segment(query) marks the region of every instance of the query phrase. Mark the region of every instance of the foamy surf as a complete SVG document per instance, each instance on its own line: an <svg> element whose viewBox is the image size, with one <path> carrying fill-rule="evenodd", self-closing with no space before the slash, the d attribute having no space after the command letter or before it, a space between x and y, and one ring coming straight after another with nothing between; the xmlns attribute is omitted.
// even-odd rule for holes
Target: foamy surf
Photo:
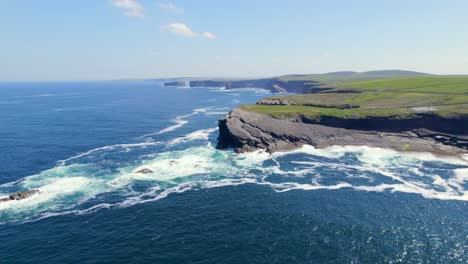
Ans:
<svg viewBox="0 0 468 264"><path fill-rule="evenodd" d="M137 147L138 148L144 148L150 146L155 146L161 144L161 142L140 142L142 143L124 144L118 144L100 147L84 152L78 154L69 158L62 160L58 161L57 164L61 165L65 165L67 162L87 156L100 151L105 151L117 149L123 149L128 151L129 149Z"/></svg>
<svg viewBox="0 0 468 264"><path fill-rule="evenodd" d="M200 130L190 133L182 137L176 138L172 140L169 141L168 144L170 146L179 144L184 143L190 141L199 140L203 140L207 141L210 134L218 130L217 126L216 128L212 128Z"/></svg>
<svg viewBox="0 0 468 264"><path fill-rule="evenodd" d="M72 213L81 214L112 207L125 207L166 198L174 193L247 184L256 184L268 186L278 192L285 192L294 190L317 191L335 191L343 189L365 192L381 192L414 194L429 199L467 201L468 161L454 158L440 158L428 153L403 153L385 149L349 146L342 147L336 146L323 149L318 149L307 145L292 151L269 154L263 151L240 154L215 149L210 143L210 136L218 128L208 128L194 131L166 142L145 142L130 144L120 144L93 149L59 162L59 166L10 184L0 185L0 193L5 194L20 190L38 189L42 192L29 199L0 204L0 223L33 220ZM89 158L100 152L110 157L127 155L121 150L134 147L142 152L139 159L118 161L106 160L102 164ZM181 121L189 116L210 111L210 109L194 109L193 114L180 116ZM145 148L159 143L163 148L158 152ZM111 194L113 198L112 202L106 201L106 196ZM143 169L148 169L152 173L138 173ZM112 164L111 168L105 167Z"/></svg>
<svg viewBox="0 0 468 264"><path fill-rule="evenodd" d="M201 108L197 108L192 111L192 113L178 116L173 119L172 122L176 124L173 125L165 128L161 130L154 133L147 134L140 137L138 138L140 139L163 134L174 131L182 127L188 123L189 121L185 119L187 119L193 116L203 113L211 113L208 111L219 110L223 110L227 108L221 108L212 106L212 107Z"/></svg>

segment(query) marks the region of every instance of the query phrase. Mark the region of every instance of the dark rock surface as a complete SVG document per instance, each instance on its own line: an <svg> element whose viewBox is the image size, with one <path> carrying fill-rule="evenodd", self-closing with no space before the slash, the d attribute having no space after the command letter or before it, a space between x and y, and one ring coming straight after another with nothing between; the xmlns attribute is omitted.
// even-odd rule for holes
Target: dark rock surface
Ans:
<svg viewBox="0 0 468 264"><path fill-rule="evenodd" d="M170 82L167 82L163 85L166 87L184 87L186 86L186 82L184 81L174 81Z"/></svg>
<svg viewBox="0 0 468 264"><path fill-rule="evenodd" d="M207 80L203 80L201 81L190 81L189 84L190 87L226 87L226 83L223 81L215 81Z"/></svg>
<svg viewBox="0 0 468 264"><path fill-rule="evenodd" d="M222 149L232 148L237 152L248 152L263 149L269 152L283 151L290 150L308 144L318 148L323 148L334 145L348 145L387 148L402 151L427 152L444 155L460 155L468 152L462 145L452 144L446 144L449 137L451 143L456 141L466 145L466 136L451 135L430 131L421 130L393 132L386 132L367 130L359 130L306 123L299 119L293 120L287 120L277 119L267 115L246 111L238 108L232 111L226 118L219 120L219 127L220 133L217 148ZM445 136L439 140L435 136Z"/></svg>
<svg viewBox="0 0 468 264"><path fill-rule="evenodd" d="M28 190L30 191L25 191L12 194L7 197L0 199L0 202L6 202L16 200L21 200L29 198L34 195L40 193L40 191L38 190Z"/></svg>
<svg viewBox="0 0 468 264"><path fill-rule="evenodd" d="M154 172L152 170L147 168L142 168L144 169L141 169L135 172L136 173L146 174L150 174Z"/></svg>
<svg viewBox="0 0 468 264"><path fill-rule="evenodd" d="M457 135L437 132L422 128L423 129L416 129L412 131L420 138L432 139L436 141L446 145L450 145L461 148L466 149L468 149L468 136L466 135Z"/></svg>
<svg viewBox="0 0 468 264"><path fill-rule="evenodd" d="M416 113L412 118L402 119L397 116L377 117L372 117L355 119L351 118L340 118L328 116L322 116L319 118L310 118L306 116L299 116L296 121L311 124L318 124L333 127L343 128L368 131L373 130L384 132L399 132L423 128L444 133L459 135L468 135L468 116L447 117L443 117L430 113Z"/></svg>

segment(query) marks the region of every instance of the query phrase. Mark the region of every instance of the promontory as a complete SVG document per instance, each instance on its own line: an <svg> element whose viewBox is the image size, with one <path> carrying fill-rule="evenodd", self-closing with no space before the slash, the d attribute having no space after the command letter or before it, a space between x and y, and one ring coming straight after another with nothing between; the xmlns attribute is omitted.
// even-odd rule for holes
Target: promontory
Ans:
<svg viewBox="0 0 468 264"><path fill-rule="evenodd" d="M231 148L238 152L246 152L263 149L269 152L288 150L307 144L320 148L336 145L347 145L389 148L400 151L429 152L444 155L463 155L468 153L468 76L428 76L397 76L390 78L368 78L364 80L346 79L319 81L325 89L319 89L307 94L290 94L265 98L252 105L244 105L231 111L227 116L219 121L220 134L217 147L221 149ZM311 76L311 82L316 79Z"/></svg>

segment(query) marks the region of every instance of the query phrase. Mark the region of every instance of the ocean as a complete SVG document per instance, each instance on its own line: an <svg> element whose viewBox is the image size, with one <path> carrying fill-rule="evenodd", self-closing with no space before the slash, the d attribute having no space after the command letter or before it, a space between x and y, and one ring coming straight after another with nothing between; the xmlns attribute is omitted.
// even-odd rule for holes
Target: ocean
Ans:
<svg viewBox="0 0 468 264"><path fill-rule="evenodd" d="M239 104L253 103L269 93L258 89L225 90L221 88L186 88L164 87L157 81L120 81L16 83L0 83L0 197L22 190L39 189L41 193L29 199L0 203L0 263L434 263L468 263L468 159L442 158L426 153L400 153L392 150L363 147L332 147L322 150L307 146L293 151L270 154L260 152L241 154L215 148L217 140L217 121ZM140 169L149 169L154 172L149 174L136 173Z"/></svg>

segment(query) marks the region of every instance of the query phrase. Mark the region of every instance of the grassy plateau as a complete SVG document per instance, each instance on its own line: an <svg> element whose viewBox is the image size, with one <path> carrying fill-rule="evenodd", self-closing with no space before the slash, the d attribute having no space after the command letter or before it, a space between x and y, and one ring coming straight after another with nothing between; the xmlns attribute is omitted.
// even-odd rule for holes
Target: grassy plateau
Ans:
<svg viewBox="0 0 468 264"><path fill-rule="evenodd" d="M279 118L289 118L299 115L303 115L314 118L319 118L323 116L356 119L372 117L385 117L399 119L410 118L422 113L429 113L445 117L458 117L468 115L468 77L462 76L423 76L419 77L406 77L351 81L319 80L333 89L323 93L279 96L268 97L272 99L281 99L290 101L295 105L245 105L240 107L246 110L267 114ZM301 76L295 76L294 80L300 80ZM302 78L313 79L313 77L308 76Z"/></svg>

